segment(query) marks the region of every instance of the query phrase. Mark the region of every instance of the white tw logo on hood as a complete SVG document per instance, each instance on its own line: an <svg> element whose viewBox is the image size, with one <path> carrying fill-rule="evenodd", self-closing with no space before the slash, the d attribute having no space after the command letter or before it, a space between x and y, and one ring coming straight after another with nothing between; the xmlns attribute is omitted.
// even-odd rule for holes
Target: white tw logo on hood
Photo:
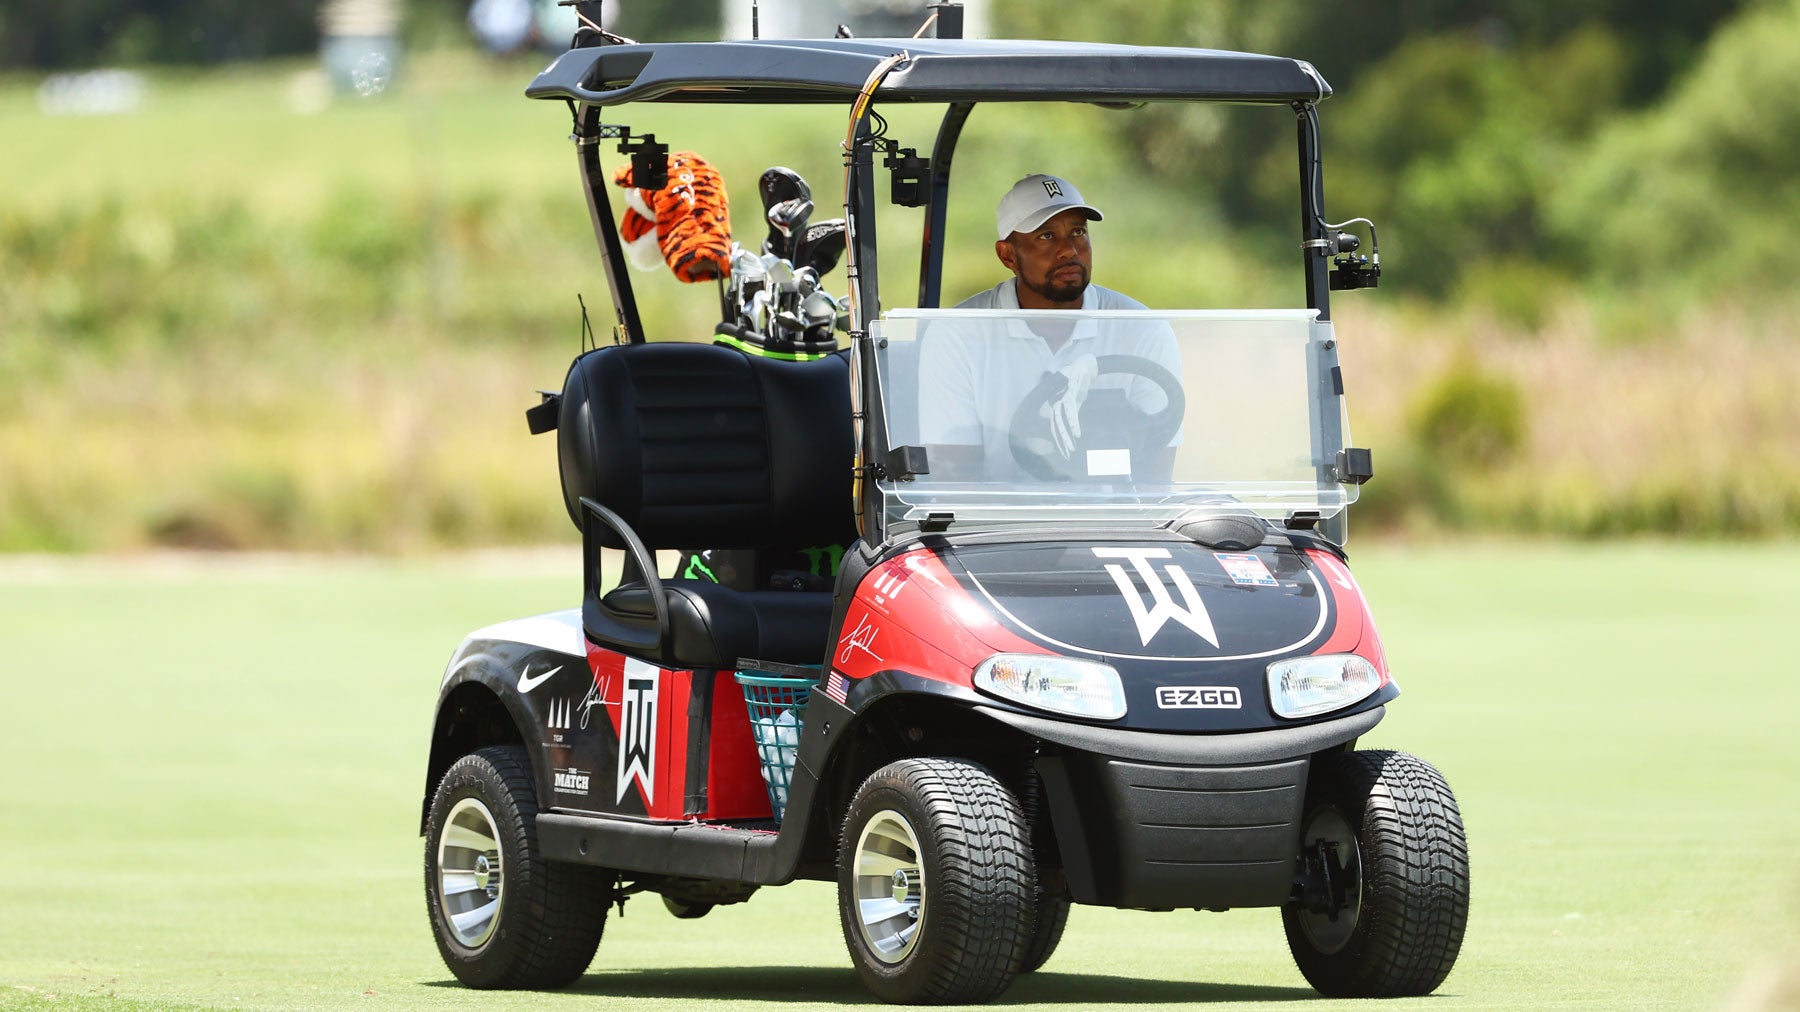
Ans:
<svg viewBox="0 0 1800 1012"><path fill-rule="evenodd" d="M1151 602L1148 606L1123 565L1109 564L1104 567L1118 587L1133 617L1142 643L1146 646L1171 618L1186 627L1217 648L1219 643L1213 623L1188 575L1177 564L1165 565L1163 570L1182 596L1183 604L1177 605L1150 560L1171 558L1171 552L1161 548L1093 548L1097 558L1128 560L1148 590Z"/></svg>

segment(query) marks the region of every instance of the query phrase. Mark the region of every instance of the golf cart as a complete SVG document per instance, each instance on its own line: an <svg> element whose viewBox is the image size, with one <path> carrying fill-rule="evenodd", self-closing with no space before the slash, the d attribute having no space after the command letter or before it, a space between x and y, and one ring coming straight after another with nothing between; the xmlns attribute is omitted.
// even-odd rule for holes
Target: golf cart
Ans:
<svg viewBox="0 0 1800 1012"><path fill-rule="evenodd" d="M954 5L940 5L939 38L628 43L589 29L529 85L527 96L568 103L581 177L618 317L613 340L575 358L561 391L528 412L534 432L555 431L565 505L583 540L584 594L579 606L472 632L448 664L434 717L422 817L429 918L446 965L474 988L557 988L577 980L593 959L609 910L647 892L684 919L800 878L837 882L843 936L862 980L880 998L901 1003L985 1002L1051 958L1074 904L1160 911L1278 907L1299 971L1329 997L1429 994L1453 968L1464 932L1470 880L1456 800L1436 769L1403 753L1355 749L1399 692L1342 547L1344 513L1371 472L1368 452L1349 445L1329 293L1374 284L1380 265L1324 217L1316 106L1331 90L1311 65L1294 59L1204 50L952 38ZM960 309L941 306L952 152L978 104L1258 103L1297 121L1303 309ZM630 155L638 186L656 187L666 149L645 132L660 109L682 103L839 105L844 111L844 217L834 240L797 217L792 181L763 189L772 237L720 275L723 345L648 333L626 272L601 150ZM876 209L885 201L921 209L923 237L916 297L878 290ZM747 578L734 584L660 570L655 552L700 548L739 553ZM878 109L942 108L934 141L901 149ZM836 546L842 559L824 586L784 577L783 561L807 546ZM848 348L821 354L780 354L841 316ZM841 247L846 297L808 315ZM1017 369L1086 347L1082 368ZM946 435L963 414L981 420L974 440ZM609 548L625 560L616 582L602 574Z"/></svg>

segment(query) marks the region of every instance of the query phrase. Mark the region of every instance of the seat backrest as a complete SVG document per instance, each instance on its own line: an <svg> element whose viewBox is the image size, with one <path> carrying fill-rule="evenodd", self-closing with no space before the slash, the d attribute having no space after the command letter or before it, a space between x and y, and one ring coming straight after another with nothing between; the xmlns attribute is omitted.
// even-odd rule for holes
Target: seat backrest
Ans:
<svg viewBox="0 0 1800 1012"><path fill-rule="evenodd" d="M842 353L803 363L764 359L714 345L662 343L604 347L577 357L566 378L558 422L559 461L565 504L578 527L584 526L579 499L589 497L621 516L649 548L757 548L773 545L846 544L855 536L851 472L854 456L847 357ZM620 548L623 542L609 530L597 530L603 547Z"/></svg>

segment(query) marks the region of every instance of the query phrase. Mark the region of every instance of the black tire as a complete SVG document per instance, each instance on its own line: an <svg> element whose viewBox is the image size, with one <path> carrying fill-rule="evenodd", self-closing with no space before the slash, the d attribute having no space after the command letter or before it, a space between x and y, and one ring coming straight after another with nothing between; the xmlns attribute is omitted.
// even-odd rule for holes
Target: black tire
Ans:
<svg viewBox="0 0 1800 1012"><path fill-rule="evenodd" d="M860 786L845 817L838 858L840 918L849 951L866 986L885 1001L909 1004L961 1004L988 1001L1004 991L1020 970L1036 917L1035 874L1029 831L1016 798L989 771L968 762L937 759L907 759L882 767Z"/></svg>
<svg viewBox="0 0 1800 1012"><path fill-rule="evenodd" d="M447 770L434 793L428 823L425 862L426 895L434 936L446 966L463 984L480 989L552 989L566 986L580 977L592 960L603 931L615 875L600 868L545 862L538 853L534 823L538 809L528 757L523 746L489 747L462 757ZM446 879L469 888L447 891Z"/></svg>
<svg viewBox="0 0 1800 1012"><path fill-rule="evenodd" d="M1321 839L1337 841L1340 867L1333 869L1340 883L1334 897L1316 896L1311 910L1296 902L1282 909L1289 947L1301 972L1312 986L1327 997L1392 997L1428 995L1442 983L1455 964L1466 928L1470 881L1466 840L1455 797L1437 769L1412 756L1392 751L1357 751L1327 755L1312 765L1302 842L1303 854Z"/></svg>
<svg viewBox="0 0 1800 1012"><path fill-rule="evenodd" d="M1068 898L1046 894L1040 890L1038 894L1033 927L1020 968L1020 973L1031 973L1041 968L1054 952L1064 932L1072 904Z"/></svg>

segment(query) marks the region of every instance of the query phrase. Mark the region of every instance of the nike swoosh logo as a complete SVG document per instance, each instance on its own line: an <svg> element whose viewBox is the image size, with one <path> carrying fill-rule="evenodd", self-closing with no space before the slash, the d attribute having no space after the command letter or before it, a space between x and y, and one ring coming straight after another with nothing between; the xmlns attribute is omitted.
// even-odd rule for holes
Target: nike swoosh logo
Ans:
<svg viewBox="0 0 1800 1012"><path fill-rule="evenodd" d="M518 690L521 694L528 693L560 671L561 665L535 676L529 676L522 671L517 686Z"/></svg>

